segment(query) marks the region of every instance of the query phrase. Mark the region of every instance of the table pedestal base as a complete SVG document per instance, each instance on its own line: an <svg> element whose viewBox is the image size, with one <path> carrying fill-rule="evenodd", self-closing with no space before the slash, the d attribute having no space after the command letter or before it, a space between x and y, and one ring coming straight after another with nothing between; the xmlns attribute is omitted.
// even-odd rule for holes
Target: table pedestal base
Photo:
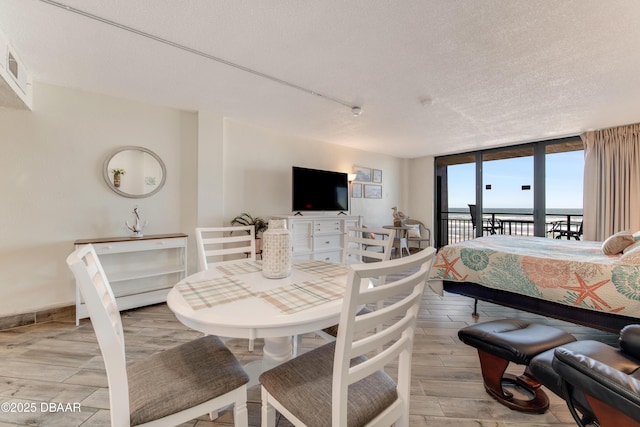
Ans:
<svg viewBox="0 0 640 427"><path fill-rule="evenodd" d="M248 387L259 384L259 379L260 374L283 363L292 358L293 354L292 337L286 337L264 338L263 359L251 362L244 366L244 368L250 378L248 385Z"/></svg>

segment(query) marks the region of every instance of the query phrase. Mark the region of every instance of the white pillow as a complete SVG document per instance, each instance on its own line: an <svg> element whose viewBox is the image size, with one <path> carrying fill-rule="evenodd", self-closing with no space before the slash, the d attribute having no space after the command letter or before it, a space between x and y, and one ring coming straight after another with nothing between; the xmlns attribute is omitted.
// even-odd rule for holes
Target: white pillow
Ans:
<svg viewBox="0 0 640 427"><path fill-rule="evenodd" d="M409 228L407 231L407 237L410 238L421 238L420 229L420 225L418 224L414 224L416 225L407 225L405 226Z"/></svg>

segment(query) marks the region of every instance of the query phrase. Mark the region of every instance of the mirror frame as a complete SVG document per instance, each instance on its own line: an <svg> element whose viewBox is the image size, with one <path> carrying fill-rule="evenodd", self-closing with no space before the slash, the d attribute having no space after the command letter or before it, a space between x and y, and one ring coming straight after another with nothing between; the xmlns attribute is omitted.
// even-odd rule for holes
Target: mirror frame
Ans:
<svg viewBox="0 0 640 427"><path fill-rule="evenodd" d="M144 198L152 196L162 189L166 181L166 166L160 157L152 151L146 148L138 146L124 146L113 151L108 155L103 164L103 177L109 188L116 193L124 197L131 198ZM115 155L127 150L132 150L141 151L150 155L158 162L162 170L162 177L161 181L154 190L144 194L132 194L124 192L115 186L110 177L109 168L109 164Z"/></svg>

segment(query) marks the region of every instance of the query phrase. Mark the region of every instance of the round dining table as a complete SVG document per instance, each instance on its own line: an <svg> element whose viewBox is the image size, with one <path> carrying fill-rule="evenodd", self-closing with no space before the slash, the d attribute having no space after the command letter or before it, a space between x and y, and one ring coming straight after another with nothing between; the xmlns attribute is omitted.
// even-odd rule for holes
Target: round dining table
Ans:
<svg viewBox="0 0 640 427"><path fill-rule="evenodd" d="M257 384L259 374L293 357L292 337L322 329L338 323L342 306L344 289L348 271L346 267L334 264L333 276L319 274L313 269L303 269L294 264L289 277L277 279L264 278L261 271L244 272L229 275L215 267L189 276L179 282L168 294L167 303L179 321L188 327L206 334L227 337L253 339L264 338L263 359L244 366L251 379L250 385ZM288 289L295 285L298 289L304 289L305 284L322 282L327 281L333 286L336 294L339 289L341 296L291 313L284 313L282 307L276 307L278 295L265 299L265 293ZM196 293L205 294L205 291L198 291L197 286L218 285L211 281L235 281L228 284L230 288L237 284L242 291L237 295L223 297L224 302L216 301L215 297L204 303L194 303L188 292L190 288L196 289ZM260 265L260 262L246 262L245 265ZM328 266L326 262L314 261ZM202 299L198 294L198 302ZM310 260L307 265L315 262Z"/></svg>

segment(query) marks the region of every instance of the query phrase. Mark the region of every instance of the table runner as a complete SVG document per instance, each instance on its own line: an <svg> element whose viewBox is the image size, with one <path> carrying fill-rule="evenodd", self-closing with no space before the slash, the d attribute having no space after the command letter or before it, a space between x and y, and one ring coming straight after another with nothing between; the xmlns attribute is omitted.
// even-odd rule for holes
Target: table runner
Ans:
<svg viewBox="0 0 640 427"><path fill-rule="evenodd" d="M175 286L188 304L195 310L212 307L218 305L247 298L254 295L249 286L235 277L224 276L204 281L196 282L186 282Z"/></svg>
<svg viewBox="0 0 640 427"><path fill-rule="evenodd" d="M344 297L345 285L334 281L329 277L314 280L306 281L279 288L259 293L258 296L276 307L286 314L291 314L331 301Z"/></svg>
<svg viewBox="0 0 640 427"><path fill-rule="evenodd" d="M299 270L304 271L317 276L324 277L336 277L346 275L348 272L348 267L343 265L324 261L309 261L298 264L294 264L293 267Z"/></svg>

